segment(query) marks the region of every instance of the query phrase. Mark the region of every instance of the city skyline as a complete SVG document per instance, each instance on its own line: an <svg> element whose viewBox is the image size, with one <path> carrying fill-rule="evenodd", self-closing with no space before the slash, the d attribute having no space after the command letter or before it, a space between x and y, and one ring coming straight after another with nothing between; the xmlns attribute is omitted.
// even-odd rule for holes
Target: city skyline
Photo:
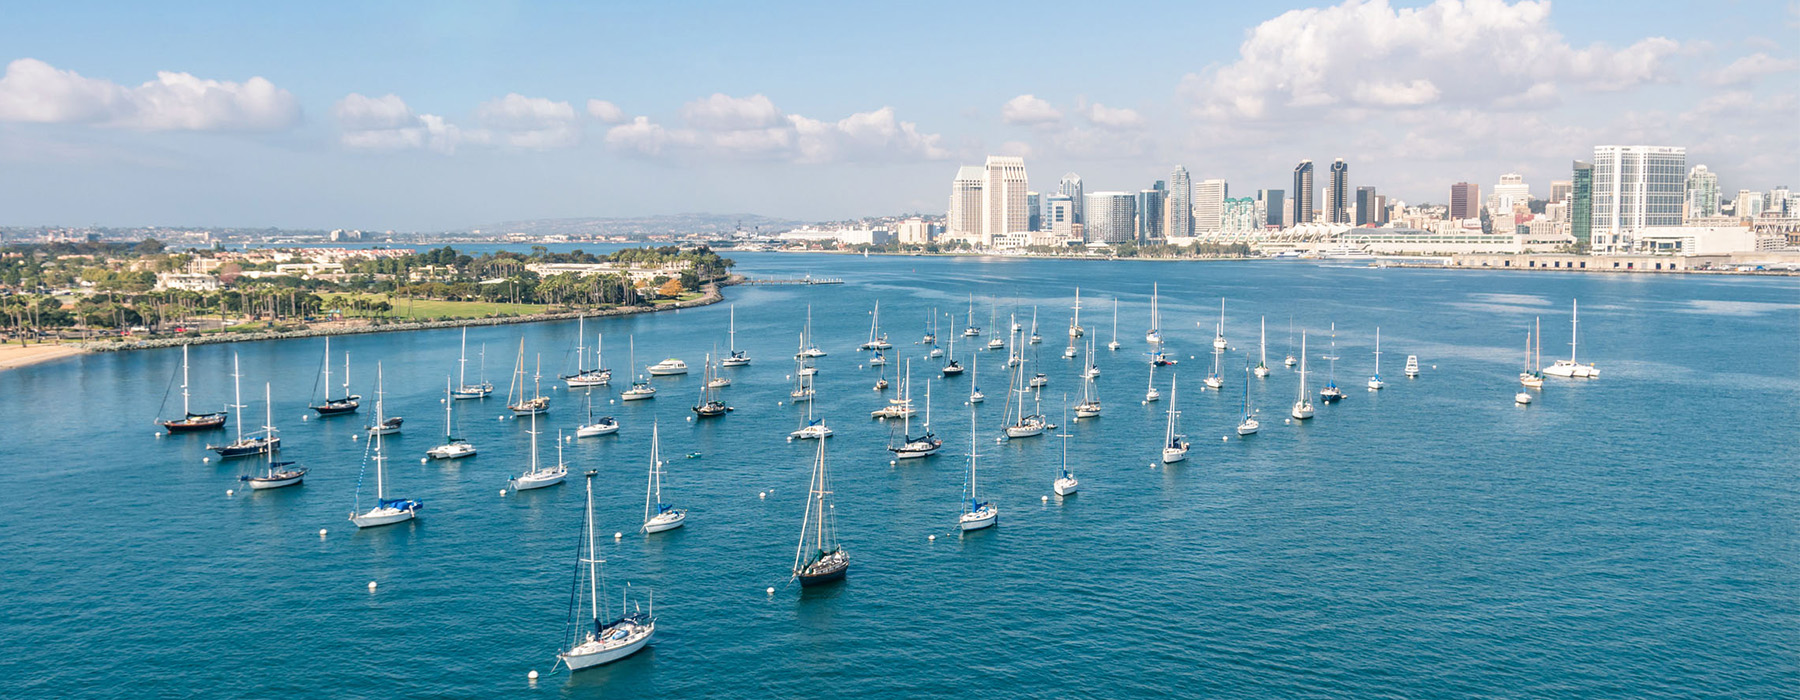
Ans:
<svg viewBox="0 0 1800 700"><path fill-rule="evenodd" d="M221 12L203 5L158 10L53 6L16 13L0 31L10 50L0 56L0 225L188 225L445 230L515 219L737 211L810 220L944 210L943 172L992 154L1024 157L1045 172L1081 172L1089 191L1140 193L1182 163L1194 182L1226 180L1243 192L1292 188L1294 163L1313 160L1321 186L1336 158L1354 164L1343 198L1371 185L1387 200L1443 203L1453 182L1490 183L1516 172L1542 197L1599 143L1685 144L1689 165L1707 164L1720 194L1800 183L1800 137L1793 128L1800 54L1780 37L1800 26L1800 5L1765 2L1696 10L1679 5L1622 15L1609 8L1475 0L1466 2L1305 4L1198 8L1174 3L1144 8L1172 22L1096 18L1094 37L1135 37L1117 49L1086 49L1077 62L1043 32L1061 14L1054 6L961 8L946 35L939 6L764 10L713 4L687 14L672 8L337 6ZM971 65L959 58L955 42L988 39L1017 53L1006 65Z"/></svg>

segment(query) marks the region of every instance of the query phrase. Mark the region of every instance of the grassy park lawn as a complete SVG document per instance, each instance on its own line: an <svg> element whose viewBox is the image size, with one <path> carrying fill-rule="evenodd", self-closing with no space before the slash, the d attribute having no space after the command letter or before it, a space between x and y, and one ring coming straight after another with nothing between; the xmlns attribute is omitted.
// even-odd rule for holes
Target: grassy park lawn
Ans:
<svg viewBox="0 0 1800 700"><path fill-rule="evenodd" d="M405 298L396 297L390 301L393 308L387 318L426 320L448 317L453 318L481 318L505 314L516 315L542 313L548 310L548 305L499 303L478 301L409 300ZM348 317L356 317L359 313L349 308L349 302L358 295L325 295L327 311L338 307ZM382 295L366 294L361 296L370 301L387 301Z"/></svg>

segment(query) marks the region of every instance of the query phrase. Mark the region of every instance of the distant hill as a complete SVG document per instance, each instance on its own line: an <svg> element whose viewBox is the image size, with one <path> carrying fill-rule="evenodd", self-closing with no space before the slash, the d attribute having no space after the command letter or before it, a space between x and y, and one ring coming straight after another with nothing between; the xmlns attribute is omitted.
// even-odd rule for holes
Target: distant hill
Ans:
<svg viewBox="0 0 1800 700"><path fill-rule="evenodd" d="M788 230L805 223L750 214L724 214L687 213L683 214L635 217L538 219L495 223L476 227L484 234L523 233L533 235L625 235L706 233L726 235L741 226L744 231L768 234Z"/></svg>

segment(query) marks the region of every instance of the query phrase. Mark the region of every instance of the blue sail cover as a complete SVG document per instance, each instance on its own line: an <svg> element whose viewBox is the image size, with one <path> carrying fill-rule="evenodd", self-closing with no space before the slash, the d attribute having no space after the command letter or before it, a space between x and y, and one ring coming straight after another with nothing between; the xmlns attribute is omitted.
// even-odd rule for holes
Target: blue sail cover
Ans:
<svg viewBox="0 0 1800 700"><path fill-rule="evenodd" d="M399 510L418 510L423 508L422 501L411 499L398 498L396 499L380 499L378 502L378 507L393 508Z"/></svg>
<svg viewBox="0 0 1800 700"><path fill-rule="evenodd" d="M659 515L665 513L669 511L673 508L672 504L657 503L657 511Z"/></svg>

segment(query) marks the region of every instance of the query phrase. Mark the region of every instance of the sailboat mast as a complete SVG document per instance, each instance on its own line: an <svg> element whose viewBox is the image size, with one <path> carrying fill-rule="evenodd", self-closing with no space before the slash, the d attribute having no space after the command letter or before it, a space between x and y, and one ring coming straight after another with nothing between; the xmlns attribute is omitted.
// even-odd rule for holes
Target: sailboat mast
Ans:
<svg viewBox="0 0 1800 700"><path fill-rule="evenodd" d="M539 470L538 433L537 424L537 412L531 413L531 423L528 432L532 437L531 443L530 462L530 474L535 475Z"/></svg>
<svg viewBox="0 0 1800 700"><path fill-rule="evenodd" d="M324 399L327 404L330 400L330 395L331 374L330 370L331 364L329 358L330 353L329 346L329 335L325 339L325 356L322 364L323 370L323 380L325 396Z"/></svg>
<svg viewBox="0 0 1800 700"><path fill-rule="evenodd" d="M457 382L461 385L466 386L466 343L467 327L465 326L462 330L461 347L459 353L459 369Z"/></svg>
<svg viewBox="0 0 1800 700"><path fill-rule="evenodd" d="M587 475L586 492L586 511L585 520L588 551L587 563L589 568L590 596L592 620L597 632L599 622L598 609L597 578L597 566L599 562L594 539L594 522L592 484L594 472L590 470Z"/></svg>
<svg viewBox="0 0 1800 700"><path fill-rule="evenodd" d="M907 410L903 411L903 440L910 438L910 415L912 414L910 400L910 357L905 362L905 376L903 381L902 390L903 405Z"/></svg>
<svg viewBox="0 0 1800 700"><path fill-rule="evenodd" d="M729 351L735 352L735 303L729 307L728 346Z"/></svg>
<svg viewBox="0 0 1800 700"><path fill-rule="evenodd" d="M1571 352L1570 363L1576 362L1576 349L1578 337L1578 300L1572 300L1571 330Z"/></svg>
<svg viewBox="0 0 1800 700"><path fill-rule="evenodd" d="M233 415L238 442L243 441L242 424L242 410L240 384L240 375L238 354L234 352L234 392Z"/></svg>
<svg viewBox="0 0 1800 700"><path fill-rule="evenodd" d="M384 458L382 452L382 432L378 430L373 432L374 444L373 450L377 476L377 507L381 506L380 501L385 498L384 468L383 464ZM382 364L378 362L378 409L380 405L380 398L384 385Z"/></svg>
<svg viewBox="0 0 1800 700"><path fill-rule="evenodd" d="M446 438L447 443L453 434L452 421L452 413L454 402L452 395L452 390L451 381L447 376L446 381L446 397L445 401L446 409Z"/></svg>
<svg viewBox="0 0 1800 700"><path fill-rule="evenodd" d="M347 399L350 395L350 355L347 351L345 357L344 380L343 386L344 390L344 394Z"/></svg>
<svg viewBox="0 0 1800 700"><path fill-rule="evenodd" d="M1259 365L1266 366L1266 315L1261 320L1259 336Z"/></svg>
<svg viewBox="0 0 1800 700"><path fill-rule="evenodd" d="M266 437L272 440L275 434L275 429L272 419L272 392L270 383L265 382L265 425ZM273 478L274 472L275 450L271 448L266 451L269 464L269 475Z"/></svg>
<svg viewBox="0 0 1800 700"><path fill-rule="evenodd" d="M815 536L814 540L816 549L823 551L823 526L825 519L825 510L824 497L826 493L823 457L823 447L825 441L821 439L818 460L815 470L814 498L818 512L815 521Z"/></svg>
<svg viewBox="0 0 1800 700"><path fill-rule="evenodd" d="M583 368L585 359L585 348L584 344L585 336L585 315L578 316L577 357L577 363L575 372L578 376L583 372Z"/></svg>
<svg viewBox="0 0 1800 700"><path fill-rule="evenodd" d="M185 419L190 412L189 399L189 345L184 343L183 345L182 384L183 410L183 418ZM236 362L234 353L234 363Z"/></svg>

